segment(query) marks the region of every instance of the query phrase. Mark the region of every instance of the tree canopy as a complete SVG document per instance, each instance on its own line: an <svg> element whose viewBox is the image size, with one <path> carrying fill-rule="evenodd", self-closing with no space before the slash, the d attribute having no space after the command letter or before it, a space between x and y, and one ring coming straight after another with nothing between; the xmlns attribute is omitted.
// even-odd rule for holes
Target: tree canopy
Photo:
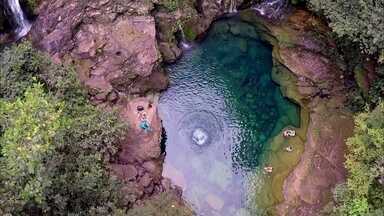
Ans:
<svg viewBox="0 0 384 216"><path fill-rule="evenodd" d="M335 192L335 198L337 206L334 210L337 215L384 215L384 103L380 103L374 110L361 113L355 119L355 127L354 136L348 139L347 144L346 167L349 172L346 184L338 187Z"/></svg>
<svg viewBox="0 0 384 216"><path fill-rule="evenodd" d="M323 14L328 18L330 27L341 37L346 37L355 42L358 42L361 46L362 50L367 53L378 53L384 62L384 0L363 0L365 1L357 0L309 0L310 5L314 10Z"/></svg>

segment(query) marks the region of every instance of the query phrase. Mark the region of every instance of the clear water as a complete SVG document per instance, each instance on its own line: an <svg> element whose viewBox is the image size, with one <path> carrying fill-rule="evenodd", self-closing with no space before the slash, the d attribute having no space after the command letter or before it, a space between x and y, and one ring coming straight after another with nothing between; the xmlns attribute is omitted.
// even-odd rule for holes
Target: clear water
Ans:
<svg viewBox="0 0 384 216"><path fill-rule="evenodd" d="M167 154L165 159L163 175L172 179L175 184L183 188L185 198L194 209L198 215L232 215L245 216L253 206L249 206L247 200L250 194L248 186L255 183L255 173L260 173L260 166L270 138L276 135L286 126L299 126L299 112L298 107L283 97L278 86L271 80L272 61L271 46L259 40L255 29L247 24L232 19L220 21L214 24L204 41L196 45L190 50L175 64L168 67L170 74L171 86L160 98L159 110L167 134L166 147Z"/></svg>

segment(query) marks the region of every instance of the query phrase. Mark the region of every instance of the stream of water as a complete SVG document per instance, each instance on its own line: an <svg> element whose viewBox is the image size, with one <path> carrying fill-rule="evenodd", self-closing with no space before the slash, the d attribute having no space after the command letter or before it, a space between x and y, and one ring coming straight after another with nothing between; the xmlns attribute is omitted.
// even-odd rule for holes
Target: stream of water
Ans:
<svg viewBox="0 0 384 216"><path fill-rule="evenodd" d="M273 64L271 46L260 40L254 27L234 19L216 21L204 41L196 45L190 50L175 64L168 67L171 83L170 88L161 96L159 108L167 136L166 143L166 153L163 175L172 179L174 183L182 188L184 197L198 215L243 216L249 215L255 206L251 206L248 201L251 194L249 185L262 185L264 182L257 182L255 175L265 175L260 171L265 147L269 145L270 139L278 134L286 126L299 126L299 108L283 97L278 86L271 80L271 72Z"/></svg>
<svg viewBox="0 0 384 216"><path fill-rule="evenodd" d="M31 27L31 25L23 11L20 5L20 4L19 0L7 0L7 3L11 13L12 13L12 17L16 25L14 33L15 35L15 39L17 40L25 36L29 31Z"/></svg>

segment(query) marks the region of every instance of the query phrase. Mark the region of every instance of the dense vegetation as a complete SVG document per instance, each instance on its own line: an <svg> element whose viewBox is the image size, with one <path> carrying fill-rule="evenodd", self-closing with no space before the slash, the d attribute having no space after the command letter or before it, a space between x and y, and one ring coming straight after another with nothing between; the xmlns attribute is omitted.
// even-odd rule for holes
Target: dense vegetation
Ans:
<svg viewBox="0 0 384 216"><path fill-rule="evenodd" d="M334 215L384 215L384 103L380 103L373 111L359 114L356 118L355 122L356 126L354 136L348 139L347 144L348 150L346 166L349 172L347 184L338 186L335 192L336 207L332 210Z"/></svg>
<svg viewBox="0 0 384 216"><path fill-rule="evenodd" d="M116 153L118 140L122 133L126 130L126 126L120 122L115 114L101 111L87 104L86 96L75 76L73 71L69 68L51 63L48 58L32 49L31 44L24 43L3 51L0 56L0 151L0 215L11 213L17 215L30 214L34 212L58 215L76 214L80 215L97 214L105 215L109 213L118 212L118 192L116 182L110 178L105 167L105 162Z"/></svg>
<svg viewBox="0 0 384 216"><path fill-rule="evenodd" d="M384 0L367 0L363 1L353 0L309 0L311 8L318 12L325 15L329 22L330 27L341 37L346 37L351 40L360 44L363 51L367 53L380 55L381 61L384 61Z"/></svg>

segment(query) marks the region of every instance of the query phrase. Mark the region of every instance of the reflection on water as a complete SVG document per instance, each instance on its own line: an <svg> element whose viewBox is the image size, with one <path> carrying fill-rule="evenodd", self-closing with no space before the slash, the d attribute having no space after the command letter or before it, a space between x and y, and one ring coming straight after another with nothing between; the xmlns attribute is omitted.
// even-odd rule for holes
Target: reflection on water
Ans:
<svg viewBox="0 0 384 216"><path fill-rule="evenodd" d="M231 215L248 216L251 206L247 206L248 187L254 185L259 186L263 184L256 177L261 174L259 166L261 162L263 153L268 145L269 138L273 137L283 128L289 125L298 126L299 122L298 108L283 97L278 87L271 79L272 59L270 46L258 40L257 32L253 27L235 20L224 20L215 24L204 41L189 51L175 64L169 67L171 82L171 87L161 96L159 110L167 134L166 149L167 154L164 166L164 176L172 178L173 182L183 188L185 198L193 207L199 215Z"/></svg>

